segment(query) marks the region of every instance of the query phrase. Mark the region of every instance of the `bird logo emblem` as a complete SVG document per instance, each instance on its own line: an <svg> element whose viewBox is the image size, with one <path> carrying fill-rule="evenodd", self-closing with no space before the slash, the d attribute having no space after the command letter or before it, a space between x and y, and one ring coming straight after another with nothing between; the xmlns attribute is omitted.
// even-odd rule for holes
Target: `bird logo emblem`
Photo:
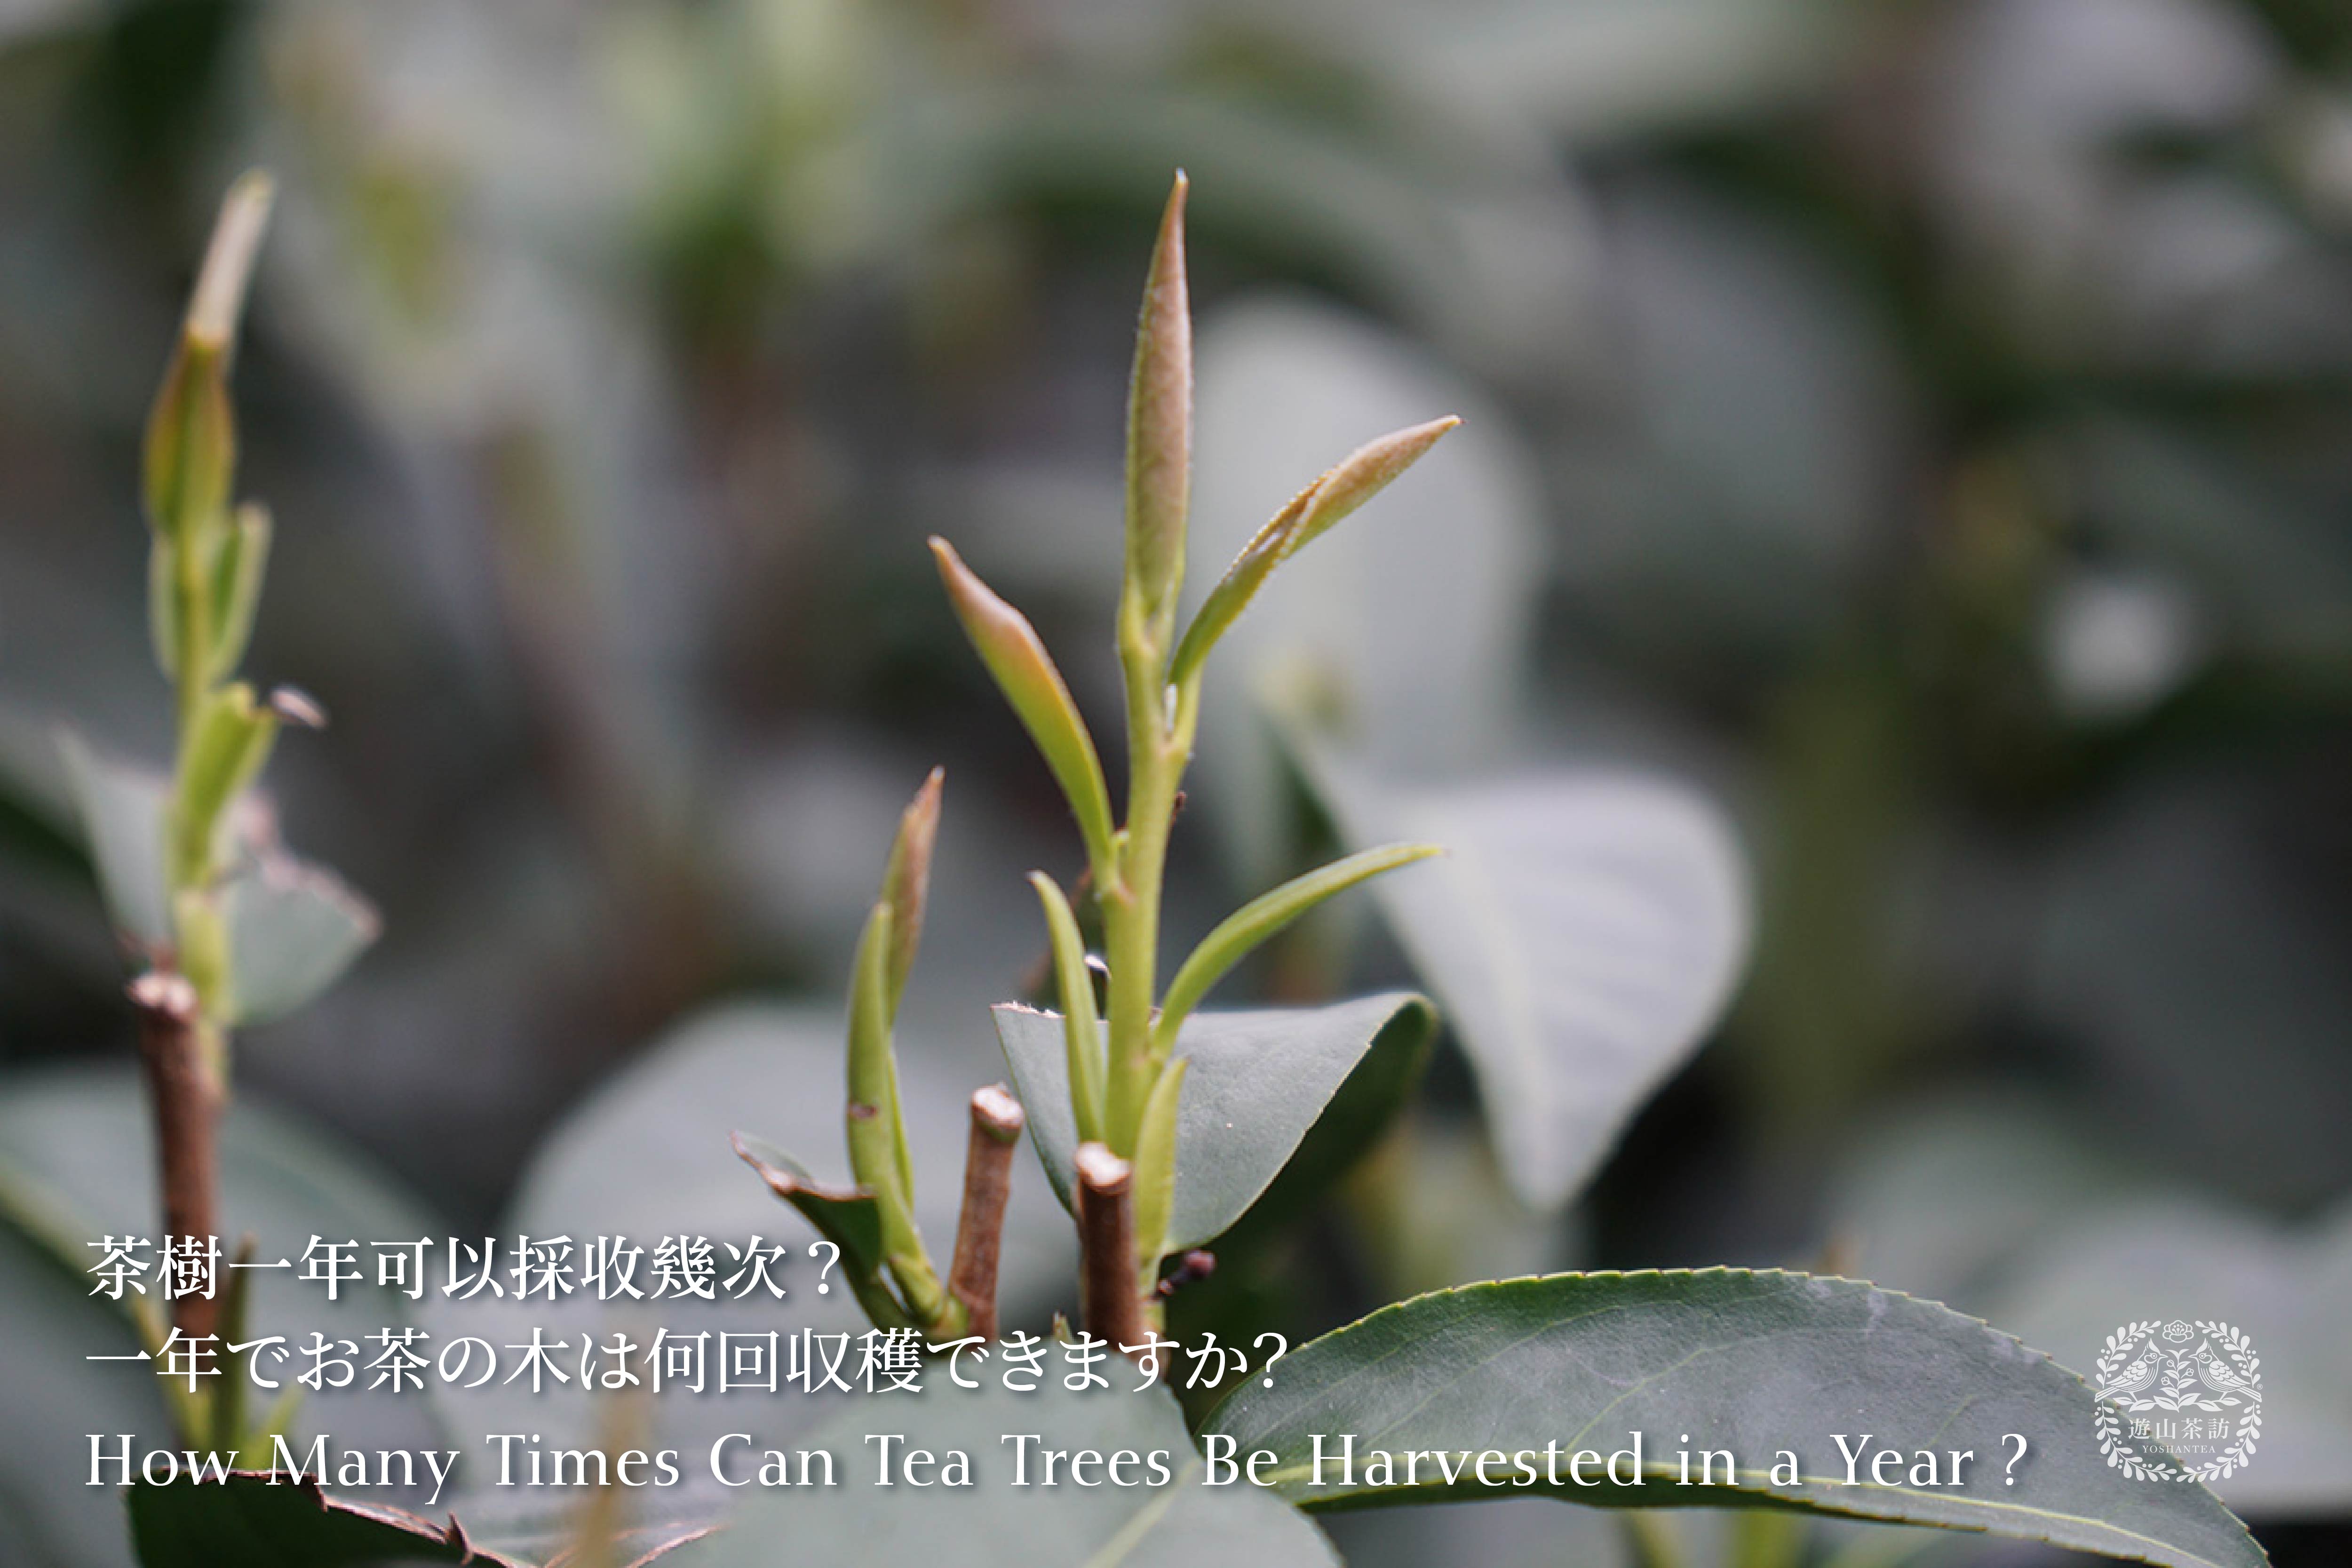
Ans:
<svg viewBox="0 0 2352 1568"><path fill-rule="evenodd" d="M2198 1380L2206 1389L2220 1396L2224 1404L2239 1403L2235 1396L2258 1402L2262 1397L2257 1380L2242 1376L2214 1347L2209 1339L2191 1354Z"/></svg>
<svg viewBox="0 0 2352 1568"><path fill-rule="evenodd" d="M2164 1368L2164 1352L2152 1342L2141 1348L2137 1356L2109 1382L2097 1388L2096 1396L2101 1401L2112 1401L2131 1409L2152 1408L2155 1402L2139 1398L2143 1392L2157 1384Z"/></svg>
<svg viewBox="0 0 2352 1568"><path fill-rule="evenodd" d="M2128 1322L2109 1335L2093 1370L2094 1417L2101 1453L2108 1465L2135 1479L2216 1480L2232 1474L2250 1460L2260 1435L2263 1391L2259 1358L2246 1334L2225 1321L2174 1320Z"/></svg>

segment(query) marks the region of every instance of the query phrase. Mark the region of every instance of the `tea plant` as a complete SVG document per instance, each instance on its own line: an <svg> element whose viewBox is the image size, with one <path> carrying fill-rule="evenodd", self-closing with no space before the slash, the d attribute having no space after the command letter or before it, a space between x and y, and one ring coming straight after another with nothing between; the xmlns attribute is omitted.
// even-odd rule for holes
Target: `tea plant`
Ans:
<svg viewBox="0 0 2352 1568"><path fill-rule="evenodd" d="M150 527L149 621L155 658L174 693L174 760L167 779L103 757L69 734L63 740L109 907L142 972L130 986L153 1125L163 1238L155 1293L123 1294L149 1354L163 1363L215 1337L222 1346L246 1341L247 1243L224 1256L218 1128L228 1097L232 1029L287 1014L323 989L375 934L373 912L328 872L297 860L280 844L268 804L253 791L282 727L323 724L319 706L290 686L262 692L236 674L251 638L273 532L267 509L235 496L237 441L229 383L239 319L273 194L266 176L247 174L226 195L144 435L142 501ZM285 1429L300 1389L291 1385L258 1419L247 1420L240 1358L223 1354L225 1376L161 1384L183 1438L232 1455Z"/></svg>
<svg viewBox="0 0 2352 1568"><path fill-rule="evenodd" d="M887 1415L890 1429L938 1448L991 1449L1013 1430L1075 1446L1169 1449L1187 1457L1170 1488L1035 1495L996 1485L921 1495L850 1487L752 1501L720 1532L672 1546L665 1563L1118 1561L1180 1554L1265 1564L1331 1560L1309 1511L1538 1493L1604 1507L1749 1507L1982 1531L2189 1568L2262 1563L2243 1527L2199 1485L2140 1486L2105 1466L2095 1445L2089 1390L2074 1375L1979 1321L1855 1279L1725 1268L1550 1276L1461 1286L1388 1306L1262 1367L1192 1426L1166 1388L1014 1396L985 1379L969 1394L939 1380ZM935 773L906 811L856 950L848 997L845 1130L851 1184L823 1185L785 1152L738 1133L736 1152L838 1249L845 1278L873 1323L940 1341L996 1333L998 1244L1013 1150L1024 1129L1079 1232L1083 1330L1159 1372L1162 1310L1167 1260L1341 1171L1408 1086L1433 1016L1419 996L1385 994L1311 1009L1203 1012L1202 1000L1255 946L1334 893L1437 852L1419 843L1369 849L1282 885L1226 918L1160 984L1158 958L1169 836L1196 735L1204 665L1272 574L1398 476L1453 426L1445 418L1382 437L1323 473L1253 538L1180 632L1190 464L1191 359L1181 177L1164 216L1146 288L1129 401L1125 560L1115 639L1127 726L1127 810L1117 821L1099 752L1037 633L939 540L932 546L952 609L1068 800L1086 857L1077 887L1035 875L1059 1012L1001 1006L996 1026L1014 1086L974 1095L958 1237L943 1274L914 1219L917 1154L907 1133L892 1033L921 936L942 788ZM232 1482L233 1509L205 1488L134 1488L131 1510L152 1562L194 1562L226 1532L265 1519L286 1552L467 1560L465 1532L376 1517L283 1489ZM251 740L196 803L241 789L267 742L263 704L200 684L189 713ZM1498 1490L1480 1458L1630 1447L1631 1468L1603 1484L1554 1465ZM195 994L186 1034L234 1018L235 985L179 976ZM1420 1450L1418 1469L1331 1464L1330 1445L1347 1434L1365 1450ZM811 1437L853 1449L872 1416L856 1405ZM1844 1441L1903 1457L1856 1479L1840 1471ZM2007 1432L2032 1435L2032 1458L1999 1475ZM1916 1455L1978 1455L1965 1483ZM1691 1445L1732 1458L1689 1479ZM216 650L170 668L223 676ZM210 860L179 893L203 893L221 873ZM1252 1485L1230 1485L1235 1456L1253 1456Z"/></svg>
<svg viewBox="0 0 2352 1568"><path fill-rule="evenodd" d="M2018 1535L2181 1565L2261 1562L2262 1552L2216 1500L2196 1488L2134 1489L2104 1465L2089 1435L2090 1394L2076 1377L1978 1321L1862 1282L1777 1270L1715 1269L1555 1276L1462 1287L1391 1306L1284 1357L1278 1375L1245 1380L1198 1428L1203 1451L1264 1453L1275 1492L1309 1510L1496 1496L1464 1468L1474 1454L1544 1449L1549 1438L1696 1432L1741 1456L1722 1486L1691 1493L1685 1460L1635 1449L1638 1483L1593 1488L1547 1478L1551 1494L1602 1506L1789 1508ZM1002 1006L998 1025L1034 1142L1080 1233L1084 1329L1155 1367L1161 1264L1170 1252L1221 1235L1261 1198L1392 1019L1427 1015L1419 999L1388 998L1291 1013L1202 1014L1198 1003L1251 949L1327 897L1439 850L1404 844L1352 855L1257 898L1210 931L1153 1000L1166 842L1197 730L1203 664L1271 574L1408 468L1457 422L1444 418L1376 439L1308 484L1250 541L1179 637L1175 614L1186 538L1191 374L1181 175L1167 205L1144 294L1129 402L1124 570L1116 626L1129 762L1127 819L1115 826L1097 748L1055 666L1028 621L987 588L943 540L930 542L954 613L1068 800L1087 856L1081 900L1100 924L1100 955L1088 952L1076 902L1048 877L1036 873L1061 1015ZM942 1289L911 1222L912 1157L900 1126L888 1028L919 931L940 783L936 773L907 813L859 948L850 1002L848 1141L855 1191L826 1191L778 1152L738 1135L738 1152L836 1244L875 1323L949 1337L995 1321L990 1275ZM1843 1486L1822 1447L1862 1419L1884 1448L2006 1453L1998 1433L2031 1431L2040 1444L2030 1473L1969 1488L1941 1479ZM992 1250L1001 1205L1001 1149L1023 1120L978 1095L958 1258ZM1325 1472L1323 1443L1335 1433L1460 1458L1412 1479ZM1222 1545L1270 1563L1309 1549L1286 1521L1236 1511L1217 1526ZM729 1563L767 1560L740 1542L691 1550ZM851 1505L814 1537L849 1541L859 1512ZM1782 1468L1755 1462L1801 1439L1814 1452ZM1151 1506L1138 1505L1116 1540L1153 1529ZM972 1499L967 1528L984 1532L993 1502ZM955 1432L986 1429L966 1413L940 1418ZM810 1541L805 1506L790 1513Z"/></svg>

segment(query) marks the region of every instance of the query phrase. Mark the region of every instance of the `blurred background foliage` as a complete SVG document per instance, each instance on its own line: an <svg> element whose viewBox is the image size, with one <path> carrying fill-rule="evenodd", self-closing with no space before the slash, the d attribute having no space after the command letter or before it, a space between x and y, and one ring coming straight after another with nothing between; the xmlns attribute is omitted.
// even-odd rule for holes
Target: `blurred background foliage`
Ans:
<svg viewBox="0 0 2352 1568"><path fill-rule="evenodd" d="M1032 984L1044 945L1017 873L1078 861L1052 785L962 646L919 540L940 530L1036 619L1099 727L1108 724L1123 379L1145 237L1171 166L1190 170L1202 399L1198 574L1370 424L1462 411L1473 426L1368 516L1346 617L1310 624L1357 676L1360 728L1391 769L1472 778L1574 762L1679 776L1723 804L1752 864L1754 956L1724 1024L1632 1126L1581 1205L1546 1212L1510 1198L1461 1057L1444 1043L1415 1113L1326 1216L1204 1295L1317 1329L1410 1289L1552 1266L1816 1263L1953 1300L2084 1366L2114 1322L2194 1306L2247 1327L2292 1396L2231 1499L2282 1552L2340 1552L2352 1497L2352 11L2333 0L1295 0L226 3L10 0L0 5L0 1049L12 1068L126 1057L121 978L50 735L61 718L123 754L155 756L167 716L145 645L136 442L218 191L254 163L282 182L237 376L250 489L275 502L279 544L249 667L315 691L336 721L271 773L289 832L377 901L385 938L320 1005L247 1039L240 1090L339 1131L461 1229L563 1212L531 1150L559 1117L675 1025L720 1061L760 1020L740 997L834 997L898 805L934 760L950 775L928 951L907 1004L951 1095L1002 1070L982 1006ZM1339 832L1234 692L1223 699L1176 848L1180 937ZM1310 926L1249 975L1260 996L1309 998L1412 975L1368 901ZM1546 1554L1562 1510L1497 1504L1343 1538L1366 1560ZM838 1115L827 1046L810 1053L814 1126ZM623 1078L593 1115L630 1125Z"/></svg>

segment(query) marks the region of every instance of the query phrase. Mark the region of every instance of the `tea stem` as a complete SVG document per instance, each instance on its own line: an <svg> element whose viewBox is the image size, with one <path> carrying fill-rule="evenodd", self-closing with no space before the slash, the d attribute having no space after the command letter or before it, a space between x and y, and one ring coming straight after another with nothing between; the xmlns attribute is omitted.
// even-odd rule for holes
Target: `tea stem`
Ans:
<svg viewBox="0 0 2352 1568"><path fill-rule="evenodd" d="M222 1101L203 1057L195 988L183 975L152 971L131 983L128 992L138 1019L141 1052L154 1117L166 1237L197 1237L200 1246L217 1234L216 1130ZM215 1331L218 1302L211 1296L190 1293L178 1296L172 1306L173 1321L187 1338L199 1339Z"/></svg>
<svg viewBox="0 0 2352 1568"><path fill-rule="evenodd" d="M1076 1152L1077 1213L1082 1255L1082 1320L1087 1329L1116 1348L1143 1345L1147 1338L1142 1302L1135 1285L1135 1240L1131 1188L1132 1166L1101 1143L1086 1143Z"/></svg>
<svg viewBox="0 0 2352 1568"><path fill-rule="evenodd" d="M972 1097L963 1200L950 1277L950 1294L963 1305L967 1315L967 1332L993 1342L998 1325L998 1273L1003 1233L1015 1148L1026 1121L1022 1106L1006 1087L999 1083L976 1090Z"/></svg>

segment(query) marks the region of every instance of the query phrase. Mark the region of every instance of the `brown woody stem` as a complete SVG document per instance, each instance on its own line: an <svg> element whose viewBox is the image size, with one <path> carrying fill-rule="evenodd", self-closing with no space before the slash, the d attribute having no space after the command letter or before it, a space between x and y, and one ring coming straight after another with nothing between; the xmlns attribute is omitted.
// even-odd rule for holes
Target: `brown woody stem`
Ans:
<svg viewBox="0 0 2352 1568"><path fill-rule="evenodd" d="M1077 1186L1077 1217L1082 1254L1082 1316L1085 1327L1114 1347L1142 1349L1147 1339L1147 1322L1137 1285L1130 1163L1100 1142L1081 1143L1075 1160Z"/></svg>
<svg viewBox="0 0 2352 1568"><path fill-rule="evenodd" d="M950 1294L966 1308L968 1332L992 1342L998 1336L997 1284L1002 1237L1015 1148L1025 1121L1024 1110L1005 1086L998 1083L975 1091L971 1100L971 1123L963 1198L949 1283Z"/></svg>
<svg viewBox="0 0 2352 1568"><path fill-rule="evenodd" d="M203 1060L196 989L184 976L152 971L132 982L128 992L138 1019L141 1052L153 1115L165 1236L196 1237L203 1246L218 1234L216 1128L221 1109L221 1097ZM172 1302L173 1321L187 1338L200 1339L214 1332L220 1301L214 1295L184 1294Z"/></svg>

